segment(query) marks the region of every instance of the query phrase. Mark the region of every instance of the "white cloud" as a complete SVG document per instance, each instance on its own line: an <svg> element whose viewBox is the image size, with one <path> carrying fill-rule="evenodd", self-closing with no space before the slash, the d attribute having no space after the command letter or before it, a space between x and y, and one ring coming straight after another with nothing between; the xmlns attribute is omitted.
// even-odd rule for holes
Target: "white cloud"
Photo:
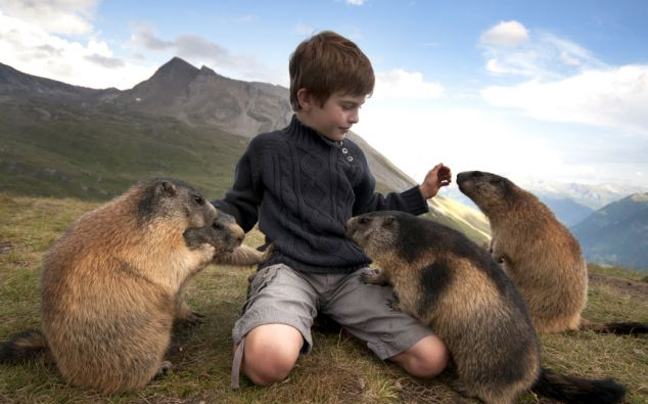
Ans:
<svg viewBox="0 0 648 404"><path fill-rule="evenodd" d="M92 32L92 20L98 4L98 0L40 0L36 1L18 0L0 0L0 9L6 16L18 18L32 24L37 25L46 32L50 33L74 35L84 34L88 34Z"/></svg>
<svg viewBox="0 0 648 404"><path fill-rule="evenodd" d="M482 97L492 105L522 109L526 115L543 120L566 122L573 122L591 125L614 127L623 131L648 135L648 114L646 114L648 102L648 65L631 65L622 67L597 70L589 70L565 79L549 82L534 80L510 87L492 86L482 90Z"/></svg>
<svg viewBox="0 0 648 404"><path fill-rule="evenodd" d="M524 25L517 21L512 20L499 23L482 34L480 40L482 44L488 45L499 46L509 48L515 48L529 40L529 32Z"/></svg>
<svg viewBox="0 0 648 404"><path fill-rule="evenodd" d="M131 35L131 44L136 47L141 47L147 50L162 51L173 48L175 42L161 39L157 37L153 26L142 23L143 24L138 24L133 27L133 32Z"/></svg>
<svg viewBox="0 0 648 404"><path fill-rule="evenodd" d="M515 75L530 78L556 80L590 69L599 69L605 67L604 63L595 58L588 50L573 42L545 32L541 32L533 35L521 24L514 21L499 24L486 32L480 37L480 42L486 62L486 70L490 73L498 75Z"/></svg>
<svg viewBox="0 0 648 404"><path fill-rule="evenodd" d="M149 77L155 70L151 67L145 67L131 64L114 56L107 43L91 37L86 42L72 41L51 34L39 26L23 20L6 16L0 10L0 55L2 55L2 62L25 73L48 78L71 84L95 88L116 87L122 89L130 88L136 83Z"/></svg>
<svg viewBox="0 0 648 404"><path fill-rule="evenodd" d="M357 6L361 6L364 4L365 0L345 0L345 3L348 5Z"/></svg>
<svg viewBox="0 0 648 404"><path fill-rule="evenodd" d="M416 72L410 72L400 69L396 69L386 72L381 72L376 74L376 84L373 96L377 98L416 99L426 99L439 98L444 96L444 89L441 84L433 82L425 82L422 73Z"/></svg>
<svg viewBox="0 0 648 404"><path fill-rule="evenodd" d="M437 163L442 162L450 167L455 175L461 171L478 170L493 172L509 177L513 180L536 176L540 173L548 178L561 178L565 176L588 171L587 167L578 163L567 163L564 154L570 151L558 149L547 139L520 133L519 129L503 118L485 111L468 108L455 109L429 105L414 109L404 104L400 106L378 100L370 100L361 115L360 122L354 130L416 181L421 181L427 172Z"/></svg>
<svg viewBox="0 0 648 404"><path fill-rule="evenodd" d="M266 81L274 84L287 85L288 79L285 71L280 72L267 66L252 56L232 54L228 49L215 42L200 36L192 34L183 34L171 40L162 39L157 36L153 27L146 24L140 24L134 27L134 31L131 37L131 44L134 49L143 48L147 50L167 53L169 58L173 56L178 56L197 66L206 65L223 75L233 78L247 80Z"/></svg>
<svg viewBox="0 0 648 404"><path fill-rule="evenodd" d="M605 65L592 55L590 51L571 41L563 39L551 34L541 34L538 39L540 49L554 58L560 61L565 65L584 67L582 68L601 67Z"/></svg>

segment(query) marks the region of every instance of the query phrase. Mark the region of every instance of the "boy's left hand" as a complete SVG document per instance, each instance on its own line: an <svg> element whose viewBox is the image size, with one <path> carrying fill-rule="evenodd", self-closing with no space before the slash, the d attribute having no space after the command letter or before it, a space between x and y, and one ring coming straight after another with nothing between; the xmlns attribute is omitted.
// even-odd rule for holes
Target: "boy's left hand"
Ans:
<svg viewBox="0 0 648 404"><path fill-rule="evenodd" d="M420 186L421 193L425 199L433 198L438 192L441 187L446 186L450 184L452 175L449 167L443 165L443 163L439 163L428 172L423 182Z"/></svg>

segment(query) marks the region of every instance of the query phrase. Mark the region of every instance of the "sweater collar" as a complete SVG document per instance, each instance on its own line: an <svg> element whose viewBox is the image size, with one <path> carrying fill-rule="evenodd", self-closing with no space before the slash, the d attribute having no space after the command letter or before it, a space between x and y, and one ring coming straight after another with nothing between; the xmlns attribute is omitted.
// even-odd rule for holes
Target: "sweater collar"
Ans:
<svg viewBox="0 0 648 404"><path fill-rule="evenodd" d="M339 148L343 147L345 141L334 141L327 138L317 131L305 125L298 119L296 114L293 114L291 121L288 128L289 132L303 136L308 136L308 137L321 139L325 144Z"/></svg>

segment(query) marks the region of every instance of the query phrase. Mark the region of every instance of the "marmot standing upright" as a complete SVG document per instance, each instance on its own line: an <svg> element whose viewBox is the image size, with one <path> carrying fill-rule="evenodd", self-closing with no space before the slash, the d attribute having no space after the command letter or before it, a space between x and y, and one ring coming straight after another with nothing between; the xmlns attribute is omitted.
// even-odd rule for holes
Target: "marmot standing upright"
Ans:
<svg viewBox="0 0 648 404"><path fill-rule="evenodd" d="M241 244L244 234L228 215L218 211L191 186L175 179L155 179L137 183L122 195L79 218L50 249L45 258L42 276L42 316L44 336L38 331L22 332L0 347L0 361L9 362L28 357L29 352L49 349L60 372L72 384L106 392L126 391L142 387L170 364L162 360L169 344L173 320L194 320L194 314L183 301L183 290L188 280L211 262L246 265L258 264L263 258L263 254Z"/></svg>
<svg viewBox="0 0 648 404"><path fill-rule="evenodd" d="M619 403L625 395L625 388L610 380L589 380L553 374L541 369L539 344L522 298L510 280L484 249L480 248L457 231L437 223L400 212L383 211L360 215L347 221L347 236L353 241L371 258L378 268L377 274L365 273L364 280L369 283L392 284L396 296L398 308L429 325L446 344L453 360L458 378L458 388L467 395L476 396L488 404L512 404L519 394L530 388L539 394L570 403Z"/></svg>
<svg viewBox="0 0 648 404"><path fill-rule="evenodd" d="M488 218L490 222L492 236L490 250L493 258L501 264L522 295L538 332L558 332L583 328L590 328L601 332L638 333L648 332L648 327L644 324L634 322L597 324L580 319L587 300L588 278L586 262L578 242L567 228L559 222L553 212L534 195L522 189L506 178L494 174L476 171L458 173L457 182L460 190L473 201Z"/></svg>

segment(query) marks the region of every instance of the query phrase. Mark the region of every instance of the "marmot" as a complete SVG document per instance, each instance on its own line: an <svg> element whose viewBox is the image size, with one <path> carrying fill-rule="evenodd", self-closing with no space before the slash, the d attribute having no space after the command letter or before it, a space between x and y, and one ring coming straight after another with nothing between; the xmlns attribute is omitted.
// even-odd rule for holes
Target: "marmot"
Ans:
<svg viewBox="0 0 648 404"><path fill-rule="evenodd" d="M506 178L494 174L476 171L458 173L457 183L461 192L471 199L489 219L492 236L490 250L493 258L500 263L523 297L531 316L534 326L538 332L553 332L589 328L602 332L635 333L648 333L648 328L645 324L631 322L623 323L594 324L580 318L586 304L588 284L587 265L578 242L567 228L559 222L551 210L534 195L522 189Z"/></svg>
<svg viewBox="0 0 648 404"><path fill-rule="evenodd" d="M537 393L569 403L618 403L625 396L625 388L611 380L589 380L553 374L541 369L539 343L521 296L507 276L487 252L457 231L443 225L402 212L381 211L361 215L347 221L346 233L373 261L378 268L376 274L365 273L364 280L369 283L391 284L395 291L397 308L428 324L447 345L457 372L457 389L466 395L475 396L489 404L511 404L519 394L531 388Z"/></svg>
<svg viewBox="0 0 648 404"><path fill-rule="evenodd" d="M45 256L42 277L42 320L44 336L38 331L22 332L0 347L0 362L10 362L28 357L30 352L49 351L62 375L71 384L105 392L129 391L143 386L171 364L162 360L169 344L174 319L194 321L200 318L185 305L182 294L188 280L211 262L237 265L252 265L262 261L265 255L241 244L245 234L229 215L219 211L188 184L177 180L160 178L137 183L122 195L79 218L53 245Z"/></svg>

